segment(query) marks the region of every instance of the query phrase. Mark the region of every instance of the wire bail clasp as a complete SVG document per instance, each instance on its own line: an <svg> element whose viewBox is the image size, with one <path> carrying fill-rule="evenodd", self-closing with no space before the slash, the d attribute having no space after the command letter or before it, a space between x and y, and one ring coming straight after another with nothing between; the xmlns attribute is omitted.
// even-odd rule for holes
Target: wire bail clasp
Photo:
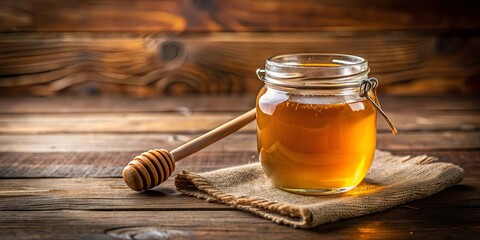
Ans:
<svg viewBox="0 0 480 240"><path fill-rule="evenodd" d="M256 70L256 74L258 78L258 79L263 81L265 77L266 71L267 70L259 68ZM263 73L263 77L262 75Z"/></svg>
<svg viewBox="0 0 480 240"><path fill-rule="evenodd" d="M381 108L381 107L378 101L376 93L376 89L378 85L378 79L372 77L362 81L359 93L360 97L365 97L378 111L382 116L390 128L390 129L394 135L398 135L398 131L391 120ZM371 89L375 97L375 101L370 97L368 93Z"/></svg>

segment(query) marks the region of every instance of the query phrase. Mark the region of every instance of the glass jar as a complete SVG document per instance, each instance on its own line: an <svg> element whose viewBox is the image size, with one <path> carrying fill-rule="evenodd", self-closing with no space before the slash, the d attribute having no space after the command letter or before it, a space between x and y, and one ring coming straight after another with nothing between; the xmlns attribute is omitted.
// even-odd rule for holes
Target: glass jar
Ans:
<svg viewBox="0 0 480 240"><path fill-rule="evenodd" d="M274 56L266 60L265 69L257 69L257 74L265 84L258 94L256 103L257 119L257 140L260 162L265 173L273 184L278 188L295 193L317 195L345 192L352 189L360 183L368 171L373 159L376 146L376 106L376 97L373 91L378 83L375 79L368 79L369 68L367 61L360 57L350 55L305 53Z"/></svg>

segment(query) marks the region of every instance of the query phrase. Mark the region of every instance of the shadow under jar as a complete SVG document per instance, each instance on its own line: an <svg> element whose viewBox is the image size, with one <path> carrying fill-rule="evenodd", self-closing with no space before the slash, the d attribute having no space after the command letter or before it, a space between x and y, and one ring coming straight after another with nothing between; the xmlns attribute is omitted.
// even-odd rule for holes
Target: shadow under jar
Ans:
<svg viewBox="0 0 480 240"><path fill-rule="evenodd" d="M374 104L376 97L373 91L378 83L376 79L373 83L368 77L369 68L366 60L356 56L336 54L320 54L306 53L274 56L266 60L265 69L257 69L257 74L265 84L258 94L256 103L257 115L257 141L260 161L266 175L275 186L286 191L303 194L316 195L339 193L351 190L362 181L369 169L373 159L376 146L376 108ZM369 89L365 89L365 82L370 83Z"/></svg>

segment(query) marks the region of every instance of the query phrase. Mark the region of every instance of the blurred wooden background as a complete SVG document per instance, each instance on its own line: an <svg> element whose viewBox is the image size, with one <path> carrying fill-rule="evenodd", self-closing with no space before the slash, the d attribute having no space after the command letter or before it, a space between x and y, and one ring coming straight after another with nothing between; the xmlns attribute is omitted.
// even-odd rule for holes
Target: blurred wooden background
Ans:
<svg viewBox="0 0 480 240"><path fill-rule="evenodd" d="M480 94L480 25L479 2L474 0L435 0L413 1L381 0L366 1L356 0L295 1L267 0L262 1L214 0L153 1L149 0L88 0L84 1L70 0L53 1L41 0L2 0L0 4L0 95L124 95L134 97L145 97L169 94L180 95L193 93L219 95L256 93L262 84L255 76L255 69L262 67L266 58L272 55L299 52L329 52L353 54L368 58L372 71L371 75L380 78L382 92L392 94L442 94L447 93Z"/></svg>

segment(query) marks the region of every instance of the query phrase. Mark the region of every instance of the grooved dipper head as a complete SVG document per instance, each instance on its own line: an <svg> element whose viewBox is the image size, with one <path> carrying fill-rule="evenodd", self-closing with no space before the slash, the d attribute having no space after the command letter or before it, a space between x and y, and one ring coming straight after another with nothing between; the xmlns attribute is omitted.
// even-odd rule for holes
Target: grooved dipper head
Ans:
<svg viewBox="0 0 480 240"><path fill-rule="evenodd" d="M168 179L168 178L173 172L175 168L175 162L171 154L166 149L154 149L136 156L123 170L122 175L127 186L136 191L140 191L147 190L156 186Z"/></svg>

